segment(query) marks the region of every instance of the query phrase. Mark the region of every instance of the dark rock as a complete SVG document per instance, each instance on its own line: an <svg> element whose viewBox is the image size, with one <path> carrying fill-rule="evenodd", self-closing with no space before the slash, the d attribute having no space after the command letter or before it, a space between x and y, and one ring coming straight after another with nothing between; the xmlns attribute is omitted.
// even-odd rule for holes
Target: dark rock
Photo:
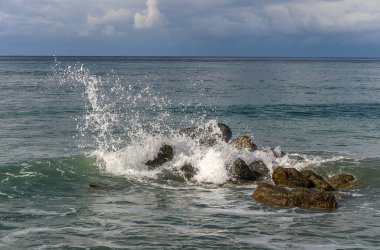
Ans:
<svg viewBox="0 0 380 250"><path fill-rule="evenodd" d="M268 168L265 164L264 162L260 161L254 161L248 165L249 167L253 172L256 177L256 179L262 178L263 179L269 179L270 177L270 172Z"/></svg>
<svg viewBox="0 0 380 250"><path fill-rule="evenodd" d="M231 129L226 125L221 123L217 123L216 126L213 124L206 126L187 128L180 131L180 134L183 134L191 138L191 139L196 140L202 145L206 145L210 146L214 145L217 141L221 141L228 142L230 139L232 135Z"/></svg>
<svg viewBox="0 0 380 250"><path fill-rule="evenodd" d="M169 145L163 144L165 145L161 146L158 152L156 157L152 160L147 161L145 164L147 165L152 169L156 168L169 161L173 159L173 147Z"/></svg>
<svg viewBox="0 0 380 250"><path fill-rule="evenodd" d="M334 189L325 179L314 172L315 171L309 170L303 170L305 171L301 171L301 174L305 176L313 185L312 188L315 188L319 190L328 191L334 191Z"/></svg>
<svg viewBox="0 0 380 250"><path fill-rule="evenodd" d="M234 178L237 180L251 181L256 180L257 176L256 175L251 169L242 159L238 158L239 159L236 159L230 167L229 170L229 172L232 176Z"/></svg>
<svg viewBox="0 0 380 250"><path fill-rule="evenodd" d="M347 189L352 188L355 180L355 178L353 175L349 174L339 174L341 175L336 175L328 179L328 182L336 189Z"/></svg>
<svg viewBox="0 0 380 250"><path fill-rule="evenodd" d="M224 142L228 142L231 138L232 136L232 132L230 128L226 125L222 123L218 123L217 125L219 128L222 134L222 136L221 137Z"/></svg>
<svg viewBox="0 0 380 250"><path fill-rule="evenodd" d="M89 186L89 187L94 188L99 188L100 186L99 185L94 183L90 183Z"/></svg>
<svg viewBox="0 0 380 250"><path fill-rule="evenodd" d="M194 167L190 164L186 163L188 164L183 165L180 169L181 169L183 173L185 178L188 180L192 179L196 173L196 171Z"/></svg>
<svg viewBox="0 0 380 250"><path fill-rule="evenodd" d="M309 188L313 186L313 184L303 175L296 169L294 168L288 168L278 167L273 171L272 178L275 184L277 185L281 185L291 187L305 187Z"/></svg>
<svg viewBox="0 0 380 250"><path fill-rule="evenodd" d="M240 136L242 137L235 138L235 139L231 141L231 144L236 147L236 148L240 150L245 149L250 150L248 151L253 151L257 149L257 147L252 141L250 137L246 136Z"/></svg>
<svg viewBox="0 0 380 250"><path fill-rule="evenodd" d="M314 190L315 189L300 188L288 189L284 187L279 186L275 186L267 183L262 182L258 183L257 187L252 196L255 200L263 203L273 205L284 207L316 208L323 209L336 209L337 203L334 195L330 192Z"/></svg>

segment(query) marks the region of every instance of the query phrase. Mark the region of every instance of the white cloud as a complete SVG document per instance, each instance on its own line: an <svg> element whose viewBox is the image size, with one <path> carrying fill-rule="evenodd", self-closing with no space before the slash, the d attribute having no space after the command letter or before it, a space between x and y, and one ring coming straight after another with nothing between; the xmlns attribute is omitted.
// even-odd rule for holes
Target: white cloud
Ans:
<svg viewBox="0 0 380 250"><path fill-rule="evenodd" d="M133 33L135 29L153 28L165 25L166 31L181 36L192 36L196 35L219 36L252 35L257 36L278 34L321 33L333 34L338 33L371 33L380 34L380 0L293 0L249 1L215 0L151 0L80 0L24 0L0 1L0 31L3 36L8 34L57 35L71 37L98 34L109 35Z"/></svg>
<svg viewBox="0 0 380 250"><path fill-rule="evenodd" d="M264 6L263 17L267 18L271 28L277 31L284 32L298 32L302 31L319 32L356 32L380 29L380 1L374 0L359 1L357 0L344 0L330 1L326 0L300 1L293 0L271 4Z"/></svg>
<svg viewBox="0 0 380 250"><path fill-rule="evenodd" d="M87 24L91 25L92 26L101 25L105 25L110 23L123 21L127 21L133 16L131 11L125 8L120 8L122 9L110 9L99 15L89 14L88 13L87 20Z"/></svg>
<svg viewBox="0 0 380 250"><path fill-rule="evenodd" d="M88 36L94 34L112 35L130 32L134 27L134 21L135 13L143 13L145 6L141 0L83 0L79 1L75 0L17 0L13 1L0 1L0 30L2 35L15 35L20 34L41 35ZM154 1L148 2L148 10L145 25L154 25L158 22L162 15L158 10L157 5Z"/></svg>
<svg viewBox="0 0 380 250"><path fill-rule="evenodd" d="M261 1L220 1L218 5L213 1L207 1L187 0L177 4L172 1L174 11L170 13L165 12L166 17L173 23L185 26L189 29L192 29L210 34L225 35L236 34L236 33L257 35L280 34L291 34L309 32L335 33L338 32L380 32L380 0L310 0L306 1L302 0L283 0ZM173 20L173 14L177 19Z"/></svg>
<svg viewBox="0 0 380 250"><path fill-rule="evenodd" d="M146 28L150 28L156 25L162 24L163 16L158 8L157 0L147 0L146 5L147 5L147 9L145 11L136 13L134 17L134 27L138 29Z"/></svg>

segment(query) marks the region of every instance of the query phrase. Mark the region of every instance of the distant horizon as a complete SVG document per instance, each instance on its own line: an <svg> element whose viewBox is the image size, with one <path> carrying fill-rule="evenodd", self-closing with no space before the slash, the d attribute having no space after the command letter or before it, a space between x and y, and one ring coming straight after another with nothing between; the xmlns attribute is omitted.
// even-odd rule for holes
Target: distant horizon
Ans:
<svg viewBox="0 0 380 250"><path fill-rule="evenodd" d="M61 58L80 57L86 58L87 57L110 58L114 57L125 58L229 58L234 59L232 58L251 59L274 59L291 58L298 59L296 58L303 59L333 59L380 59L380 56L237 56L233 56L227 55L229 56L220 55L216 56L212 55L0 55L0 58L11 57L44 57L48 58L61 57Z"/></svg>

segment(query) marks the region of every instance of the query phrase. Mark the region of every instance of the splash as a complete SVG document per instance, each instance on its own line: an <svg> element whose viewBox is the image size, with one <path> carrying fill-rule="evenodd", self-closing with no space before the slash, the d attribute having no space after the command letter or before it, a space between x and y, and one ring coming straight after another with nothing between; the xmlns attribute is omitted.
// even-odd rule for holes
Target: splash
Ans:
<svg viewBox="0 0 380 250"><path fill-rule="evenodd" d="M187 136L180 132L179 127L196 126L206 132L210 128L215 132L218 122L214 119L205 122L206 117L203 109L200 113L196 111L190 116L187 111L179 120L170 111L180 106L182 110L190 110L190 102L170 100L148 84L140 82L129 84L112 75L107 75L105 78L92 74L90 70L82 65L76 65L63 68L59 66L55 69L61 84L70 84L81 93L85 108L84 116L78 119L78 143L80 147L90 150L90 154L96 157L101 168L108 173L139 179L159 179L165 172L169 172L186 182L186 178L180 168L188 163L195 168L195 174L191 181L198 183L224 184L231 178L226 166L230 166L238 157L247 163L258 161L263 161L270 171L279 166L302 168L323 163L325 159L299 154L288 154L282 157L275 157L276 151L280 149L261 148L252 152L245 150L239 150L229 143L219 139L212 145L206 146L196 139ZM145 163L156 156L161 145L170 144L174 149L174 159L151 171ZM219 134L212 132L211 137L218 138Z"/></svg>
<svg viewBox="0 0 380 250"><path fill-rule="evenodd" d="M60 84L71 85L73 89L82 93L80 97L84 100L85 114L77 120L77 127L79 134L79 138L78 143L81 148L89 148L103 152L115 152L126 146L127 144L147 135L149 131L168 131L168 127L166 121L169 115L166 109L171 106L169 101L154 92L151 86L144 86L138 82L134 85L128 84L122 84L119 79L109 75L105 78L91 74L90 70L82 65L76 65L63 68L56 66L55 72L58 77Z"/></svg>

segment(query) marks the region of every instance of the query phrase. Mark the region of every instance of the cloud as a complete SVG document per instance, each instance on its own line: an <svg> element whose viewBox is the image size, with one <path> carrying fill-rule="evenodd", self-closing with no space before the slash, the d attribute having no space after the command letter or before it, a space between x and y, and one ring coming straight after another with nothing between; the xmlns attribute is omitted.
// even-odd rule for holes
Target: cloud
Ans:
<svg viewBox="0 0 380 250"><path fill-rule="evenodd" d="M146 28L150 28L156 25L162 24L163 16L158 8L157 0L147 0L146 4L147 6L147 10L140 12L136 13L134 17L134 27L138 29Z"/></svg>
<svg viewBox="0 0 380 250"><path fill-rule="evenodd" d="M144 11L145 7L145 3L140 0L83 0L79 1L73 0L18 0L16 1L0 1L0 34L7 35L52 35L77 36L82 37L100 33L104 35L125 34L134 29L134 24L136 28L147 27L152 27L160 23L163 17L158 8L156 0L149 0L146 2L148 9ZM113 32L110 32L112 26Z"/></svg>
<svg viewBox="0 0 380 250"><path fill-rule="evenodd" d="M378 10L380 9L380 1L372 0L361 1L353 0L339 0L333 1L329 0L297 1L294 0L265 5L263 9L262 16L266 18L272 29L278 32L290 33L307 31L312 32L357 32L380 29L380 15Z"/></svg>
<svg viewBox="0 0 380 250"><path fill-rule="evenodd" d="M99 15L89 14L87 16L87 24L92 25L90 26L102 25L106 25L110 23L122 21L127 21L133 16L131 11L125 8L121 8L119 9L110 9L105 11Z"/></svg>
<svg viewBox="0 0 380 250"><path fill-rule="evenodd" d="M100 13L91 13L87 14L86 22L83 27L79 34L82 36L88 36L100 30L103 35L110 36L118 34L120 35L124 34L124 27L133 17L133 13L129 9L123 8L117 9L108 9L104 10ZM121 28L114 28L119 27Z"/></svg>
<svg viewBox="0 0 380 250"><path fill-rule="evenodd" d="M196 35L209 35L226 36L240 34L254 35L256 36L272 34L295 34L305 32L320 32L324 33L345 32L378 32L380 28L380 0L310 0L306 1L298 0L245 1L239 0L160 0L149 0L145 1L137 0L43 0L0 1L0 29L3 34L38 34L77 35L81 36L95 34L109 26L114 27L114 32L107 32L103 34L130 33L133 29L156 28L164 27L174 32L192 32Z"/></svg>
<svg viewBox="0 0 380 250"><path fill-rule="evenodd" d="M339 32L356 32L369 31L378 32L380 29L380 1L376 0L368 0L364 1L352 0L297 0L243 1L236 0L226 1L216 1L184 0L177 3L173 1L166 2L162 2L161 7L167 19L174 25L179 25L183 28L212 35L234 35L238 33L258 36L272 34L294 34L308 32L324 32L328 33ZM166 10L170 8L171 12Z"/></svg>
<svg viewBox="0 0 380 250"><path fill-rule="evenodd" d="M99 0L0 0L0 50L4 47L4 41L13 46L10 38L18 39L19 46L27 48L28 40L51 41L52 47L59 41L72 44L97 44L98 51L102 44L107 44L107 49L119 48L123 50L126 48L136 54L158 51L185 54L187 50L194 54L224 51L231 54L238 50L254 50L279 48L293 47L297 49L302 45L305 50L314 48L334 45L335 47L351 45L357 47L376 48L380 42L380 0L374 0L257 0L253 1L241 0ZM153 39L155 43L147 43Z"/></svg>

